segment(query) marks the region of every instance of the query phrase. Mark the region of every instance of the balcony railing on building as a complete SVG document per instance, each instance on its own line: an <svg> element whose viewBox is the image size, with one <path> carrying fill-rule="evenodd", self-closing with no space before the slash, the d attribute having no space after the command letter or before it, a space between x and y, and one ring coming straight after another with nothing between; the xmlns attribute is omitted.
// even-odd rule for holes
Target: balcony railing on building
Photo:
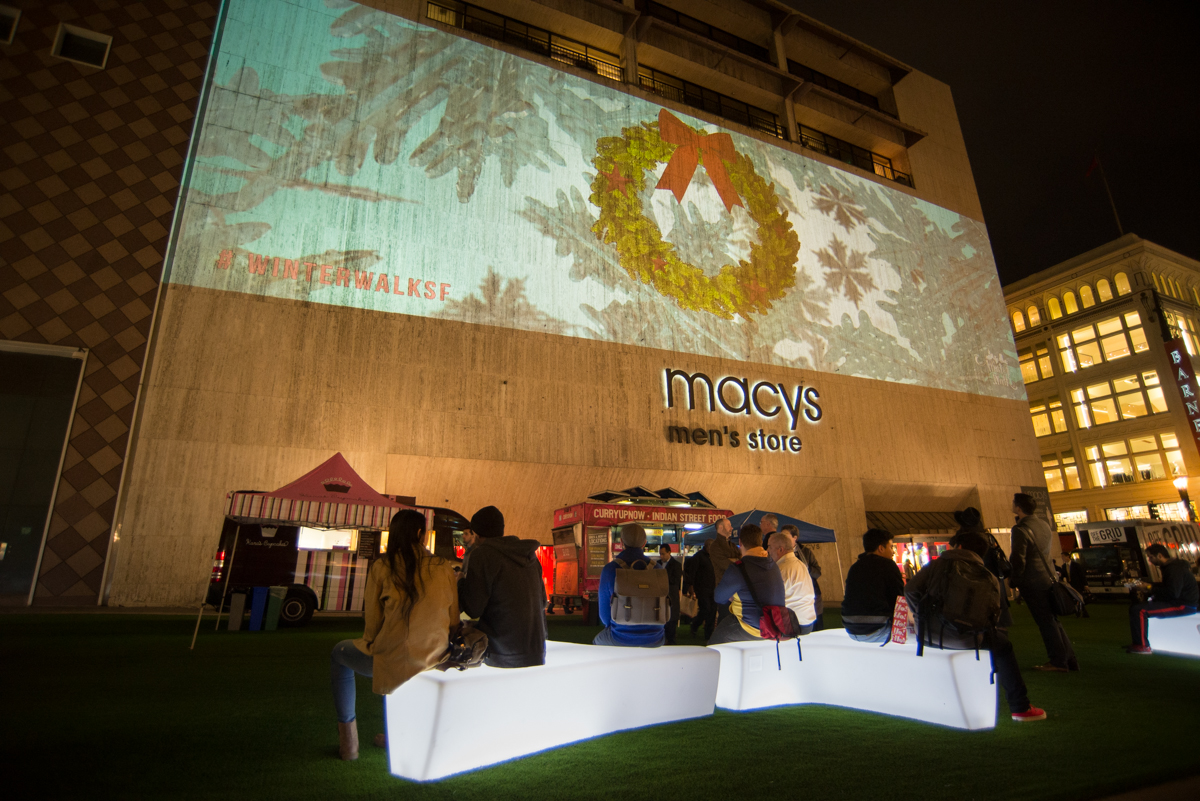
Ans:
<svg viewBox="0 0 1200 801"><path fill-rule="evenodd" d="M780 139L787 139L785 129L779 124L778 117L770 112L673 76L645 67L639 67L639 82L642 87L658 95L691 107L704 110Z"/></svg>
<svg viewBox="0 0 1200 801"><path fill-rule="evenodd" d="M623 73L618 56L552 33L511 18L465 3L451 1L427 2L427 18L539 54L558 62L578 67L614 81L623 81Z"/></svg>
<svg viewBox="0 0 1200 801"><path fill-rule="evenodd" d="M868 107L894 117L895 115L881 109L877 97L788 58L788 72L794 75Z"/></svg>
<svg viewBox="0 0 1200 801"><path fill-rule="evenodd" d="M914 187L911 175L895 170L889 158L844 141L806 126L800 125L800 144L804 147L817 151L885 178L909 187Z"/></svg>
<svg viewBox="0 0 1200 801"><path fill-rule="evenodd" d="M651 0L646 0L643 13L699 35L746 55L769 64L773 63L768 49L723 30L712 26L698 19L676 11Z"/></svg>

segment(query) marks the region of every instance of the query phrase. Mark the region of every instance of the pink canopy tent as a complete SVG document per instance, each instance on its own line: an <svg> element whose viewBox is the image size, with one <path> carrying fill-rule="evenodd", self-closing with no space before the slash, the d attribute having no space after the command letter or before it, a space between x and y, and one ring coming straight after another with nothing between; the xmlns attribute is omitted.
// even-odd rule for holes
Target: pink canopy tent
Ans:
<svg viewBox="0 0 1200 801"><path fill-rule="evenodd" d="M266 522L334 528L386 529L397 510L411 508L377 492L358 475L339 452L311 471L295 481L272 492L231 492L227 494L226 515L240 523L257 523Z"/></svg>

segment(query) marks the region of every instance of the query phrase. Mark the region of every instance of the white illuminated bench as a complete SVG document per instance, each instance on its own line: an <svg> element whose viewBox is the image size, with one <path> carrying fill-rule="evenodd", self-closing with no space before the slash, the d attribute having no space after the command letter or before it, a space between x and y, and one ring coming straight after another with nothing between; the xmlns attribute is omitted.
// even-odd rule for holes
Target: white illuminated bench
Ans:
<svg viewBox="0 0 1200 801"><path fill-rule="evenodd" d="M1148 621L1147 638L1152 651L1200 657L1200 614L1191 614L1172 617L1150 617Z"/></svg>
<svg viewBox="0 0 1200 801"><path fill-rule="evenodd" d="M794 640L778 644L783 670L777 669L775 642L732 643L710 646L722 656L716 706L737 711L792 704L827 704L909 718L969 730L994 728L996 720L996 685L989 684L991 665L989 652L981 649L978 662L975 651L954 651L925 648L923 657L917 657L915 645L857 643L841 629L817 632L802 638L803 662L799 658Z"/></svg>
<svg viewBox="0 0 1200 801"><path fill-rule="evenodd" d="M617 731L712 715L721 656L705 647L623 648L548 642L545 666L504 670L483 666L465 671L425 671L407 682L384 699L391 773L417 781L433 780ZM648 696L632 699L624 691L632 683L654 688Z"/></svg>

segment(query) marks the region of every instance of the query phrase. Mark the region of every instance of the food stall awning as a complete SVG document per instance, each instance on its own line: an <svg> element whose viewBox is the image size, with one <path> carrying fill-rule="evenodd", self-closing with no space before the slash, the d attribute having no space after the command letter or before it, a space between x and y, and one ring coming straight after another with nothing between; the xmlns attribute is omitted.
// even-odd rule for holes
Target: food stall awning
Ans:
<svg viewBox="0 0 1200 801"><path fill-rule="evenodd" d="M795 525L800 532L798 542L835 542L834 531L779 513L774 513L778 519L780 530L786 525ZM733 515L729 518L735 532L742 526L748 523L759 524L762 517L770 512L758 509ZM715 523L700 529L688 532L684 539L684 545L699 545L716 536Z"/></svg>
<svg viewBox="0 0 1200 801"><path fill-rule="evenodd" d="M339 452L302 477L272 492L235 491L227 494L226 515L238 522L259 524L266 523L289 524L333 528L385 529L396 511L409 507L391 500L377 492L359 476Z"/></svg>

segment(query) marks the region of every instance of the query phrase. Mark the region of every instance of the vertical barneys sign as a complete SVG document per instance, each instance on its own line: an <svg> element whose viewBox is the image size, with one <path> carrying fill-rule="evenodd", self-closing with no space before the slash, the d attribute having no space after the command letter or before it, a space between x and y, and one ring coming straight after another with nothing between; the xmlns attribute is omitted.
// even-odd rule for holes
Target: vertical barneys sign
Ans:
<svg viewBox="0 0 1200 801"><path fill-rule="evenodd" d="M1169 340L1165 343L1174 378L1192 434L1198 448L1200 448L1200 396L1194 370L1183 340L1177 338Z"/></svg>
<svg viewBox="0 0 1200 801"><path fill-rule="evenodd" d="M757 415L775 424L786 423L786 431L751 430L744 435L748 449L797 454L802 449L802 439L794 433L800 420L816 424L824 415L817 388L798 385L791 389L783 385L760 380L752 384L750 379L728 376L715 381L705 373L689 373L682 370L667 368L664 372L665 405L668 409L675 408L677 399L681 406L685 394L688 410L696 410L698 397L706 403L708 412L722 411L731 415ZM743 433L724 425L719 428L690 427L679 425L668 425L666 434L669 442L700 445L740 447L743 440Z"/></svg>

